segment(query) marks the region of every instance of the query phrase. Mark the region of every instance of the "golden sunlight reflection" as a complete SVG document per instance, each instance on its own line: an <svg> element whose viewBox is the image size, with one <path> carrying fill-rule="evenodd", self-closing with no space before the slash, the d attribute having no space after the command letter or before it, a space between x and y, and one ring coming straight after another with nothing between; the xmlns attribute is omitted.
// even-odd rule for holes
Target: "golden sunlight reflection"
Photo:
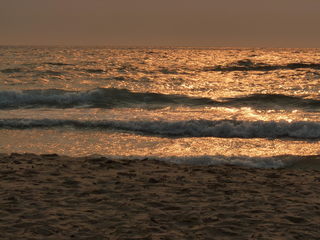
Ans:
<svg viewBox="0 0 320 240"><path fill-rule="evenodd" d="M134 156L152 156L156 157L185 156L201 156L205 155L212 156L220 155L227 156L234 156L265 157L279 155L311 155L320 154L320 144L318 141L312 142L313 141L306 142L297 140L283 139L262 139L256 138L250 139L205 137L201 138L163 138L147 136L142 136L131 134L108 131L110 132L75 131L71 129L69 130L31 130L28 132L21 130L3 130L2 135L0 139L1 151L25 152L44 153L56 153L64 155L81 156L89 155L93 153L104 155L113 155Z"/></svg>
<svg viewBox="0 0 320 240"><path fill-rule="evenodd" d="M278 111L272 111L256 110L249 108L228 108L224 107L195 109L191 108L180 108L178 107L173 109L169 108L158 109L154 109L151 111L138 108L123 109L81 108L75 108L71 111L66 111L62 109L41 109L41 111L30 109L25 109L0 111L0 118L4 119L9 118L30 118L30 113L33 119L41 119L49 117L56 119L70 119L74 117L79 120L88 120L92 119L97 120L115 120L126 121L131 120L160 121L167 121L169 118L171 121L196 120L204 119L207 120L218 120L229 119L243 121L286 121L290 122L297 121L306 121L317 122L319 118L313 113L304 112L299 110L295 110L290 112ZM130 112L130 114L123 114L124 111Z"/></svg>
<svg viewBox="0 0 320 240"><path fill-rule="evenodd" d="M1 92L4 97L0 99L0 125L0 152L18 152L55 153L75 156L95 154L122 156L160 156L164 157L179 156L241 156L258 157L290 154L295 155L309 155L320 154L319 128L320 110L320 64L320 50L256 49L219 48L215 49L171 48L148 49L136 48L106 48L64 47L50 48L0 48L0 74L4 81L0 84ZM222 137L203 137L201 136L218 136ZM219 124L223 126L217 130Z"/></svg>

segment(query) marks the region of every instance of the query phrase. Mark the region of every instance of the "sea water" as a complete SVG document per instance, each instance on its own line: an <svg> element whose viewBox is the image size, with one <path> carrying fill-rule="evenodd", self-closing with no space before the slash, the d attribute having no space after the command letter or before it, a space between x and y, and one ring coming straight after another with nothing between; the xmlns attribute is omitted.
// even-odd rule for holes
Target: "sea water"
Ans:
<svg viewBox="0 0 320 240"><path fill-rule="evenodd" d="M248 49L226 48L120 48L84 47L0 47L0 152L9 153L13 152L52 153L74 156L80 156L97 154L115 158L150 158L181 163L204 164L232 164L257 167L284 167L289 156L320 155L320 49Z"/></svg>

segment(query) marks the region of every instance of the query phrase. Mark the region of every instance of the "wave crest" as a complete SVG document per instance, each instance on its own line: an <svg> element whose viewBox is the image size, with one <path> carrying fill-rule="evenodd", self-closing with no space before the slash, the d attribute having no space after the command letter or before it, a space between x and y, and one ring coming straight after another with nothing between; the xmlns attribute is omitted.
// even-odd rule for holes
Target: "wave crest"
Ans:
<svg viewBox="0 0 320 240"><path fill-rule="evenodd" d="M320 139L320 122L294 122L290 123L285 121L275 122L277 121L257 121L253 122L247 121L221 120L212 121L206 120L172 121L121 121L113 120L91 121L85 121L58 119L0 119L0 128L11 129L47 128L64 127L71 127L77 129L103 129L121 131L125 131L145 135L154 135L162 137L209 137L232 138L269 138L273 139L278 138L304 139L316 140Z"/></svg>
<svg viewBox="0 0 320 240"><path fill-rule="evenodd" d="M69 108L74 107L95 107L102 108L125 107L135 107L143 105L152 105L162 107L165 105L190 105L188 106L199 105L212 104L215 102L208 98L199 98L180 95L172 95L144 92L146 93L132 92L126 89L108 88L99 88L87 91L68 91L55 89L35 90L13 91L0 91L0 109L13 108L18 108L27 107L31 108L44 107Z"/></svg>
<svg viewBox="0 0 320 240"><path fill-rule="evenodd" d="M201 97L194 97L183 95L154 93L146 92L133 92L127 89L107 88L98 88L93 90L83 91L70 91L55 89L34 90L12 91L0 91L0 109L29 108L47 107L52 108L65 108L82 107L105 108L135 107L146 108L161 108L169 106L192 106L231 107L251 107L257 109L300 109L316 110L320 108L320 100L306 99L299 97L276 94L256 94L223 99L222 101L216 101L209 98Z"/></svg>

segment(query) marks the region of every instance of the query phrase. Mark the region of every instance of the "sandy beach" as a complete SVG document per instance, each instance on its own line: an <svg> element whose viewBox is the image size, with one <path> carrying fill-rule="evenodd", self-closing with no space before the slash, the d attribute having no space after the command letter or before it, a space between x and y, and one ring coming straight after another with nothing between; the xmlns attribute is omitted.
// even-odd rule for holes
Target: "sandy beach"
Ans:
<svg viewBox="0 0 320 240"><path fill-rule="evenodd" d="M0 239L160 239L296 239L319 239L320 235L320 172L314 170L278 169L254 169L231 166L198 166L178 165L146 159L142 160L112 160L102 157L88 157L74 158L56 155L12 154L0 154Z"/></svg>

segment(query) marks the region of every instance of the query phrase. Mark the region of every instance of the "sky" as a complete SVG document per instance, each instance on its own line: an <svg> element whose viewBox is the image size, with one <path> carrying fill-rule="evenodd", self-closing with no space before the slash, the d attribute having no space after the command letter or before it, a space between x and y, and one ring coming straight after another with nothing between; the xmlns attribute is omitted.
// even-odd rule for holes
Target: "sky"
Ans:
<svg viewBox="0 0 320 240"><path fill-rule="evenodd" d="M320 0L314 0L177 0L0 0L0 45L101 45L122 46L181 46L246 47L320 47Z"/></svg>

